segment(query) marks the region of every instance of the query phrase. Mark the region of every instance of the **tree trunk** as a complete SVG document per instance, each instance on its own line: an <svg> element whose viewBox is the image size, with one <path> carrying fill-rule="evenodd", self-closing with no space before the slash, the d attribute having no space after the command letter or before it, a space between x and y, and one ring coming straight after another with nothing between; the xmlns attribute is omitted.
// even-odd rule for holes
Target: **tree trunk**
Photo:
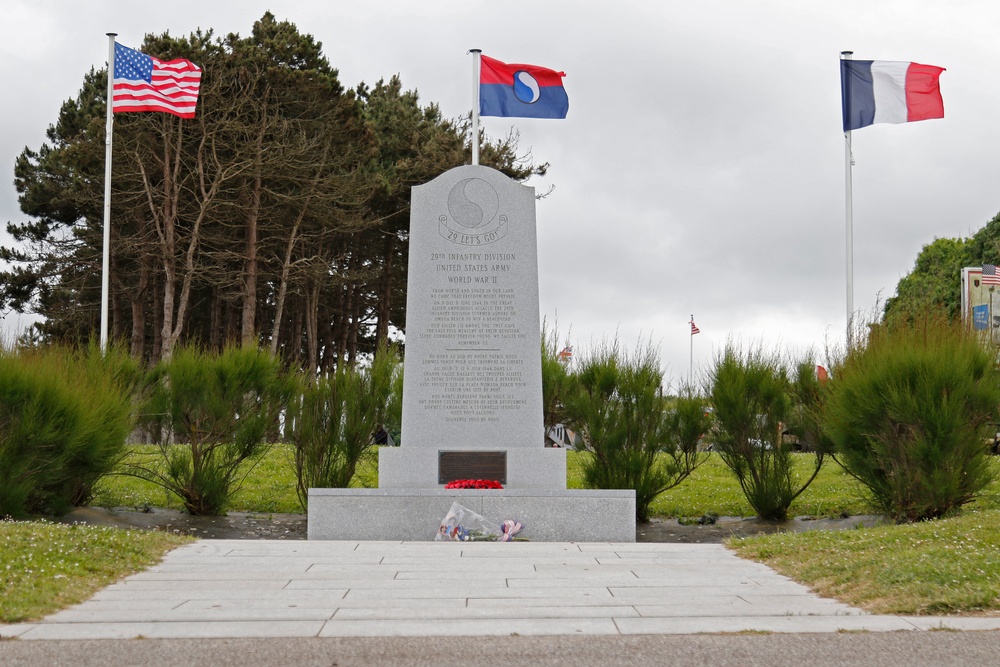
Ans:
<svg viewBox="0 0 1000 667"><path fill-rule="evenodd" d="M151 287L153 323L152 327L153 337L152 346L150 352L150 365L154 365L160 361L160 356L162 348L162 334L163 324L162 320L163 308L162 300L163 294L163 290L160 284L162 277L162 273L154 271L152 275L152 283Z"/></svg>
<svg viewBox="0 0 1000 667"><path fill-rule="evenodd" d="M184 257L184 272L172 330L165 338L169 339L169 349L172 350L179 340L184 329L195 272L195 258L200 248L202 223L206 220L210 208L225 181L239 171L238 167L230 172L220 168L215 164L216 169L210 184L206 184L206 166L205 161L208 150L206 146L207 138L203 132L203 138L198 150L196 162L197 166L196 171L198 178L198 210L192 225L187 250ZM167 339L163 344L167 346Z"/></svg>
<svg viewBox="0 0 1000 667"><path fill-rule="evenodd" d="M388 341L388 328L391 316L392 296L392 272L394 261L396 235L388 232L384 238L382 272L379 289L375 334L375 351L379 350L386 346Z"/></svg>
<svg viewBox="0 0 1000 667"><path fill-rule="evenodd" d="M208 341L210 349L217 350L221 349L224 338L223 327L221 287L215 286L212 291L210 310L209 334Z"/></svg>
<svg viewBox="0 0 1000 667"><path fill-rule="evenodd" d="M353 366L356 361L358 353L358 336L361 323L362 299L360 284L354 283L351 288L352 296L351 301L353 305L350 321L350 333L348 341L348 364Z"/></svg>
<svg viewBox="0 0 1000 667"><path fill-rule="evenodd" d="M250 194L250 202L245 225L245 248L243 286L243 305L241 325L241 341L245 346L257 340L256 321L258 273L258 231L261 201L263 140L266 124L262 122L257 137L255 159L255 171ZM265 100L264 109L265 116L267 107Z"/></svg>
<svg viewBox="0 0 1000 667"><path fill-rule="evenodd" d="M143 265L140 271L140 276L138 286L129 292L129 299L131 307L132 325L130 344L130 354L135 359L142 359L144 352L146 311L145 306L146 296L151 269L143 257Z"/></svg>
<svg viewBox="0 0 1000 667"><path fill-rule="evenodd" d="M160 258L163 268L162 325L160 332L160 343L159 358L169 359L172 352L172 336L176 282L176 265L175 261L177 204L180 193L176 177L180 166L182 127L178 122L177 146L174 152L170 140L170 119L164 119L162 124L164 141L161 167L163 180L162 189L163 200L158 206L155 202L152 187L143 168L141 159L138 159L141 174L159 242Z"/></svg>
<svg viewBox="0 0 1000 667"><path fill-rule="evenodd" d="M305 321L307 344L307 376L311 380L315 377L318 367L318 350L319 346L318 333L318 321L319 285L318 281L311 281L306 291Z"/></svg>
<svg viewBox="0 0 1000 667"><path fill-rule="evenodd" d="M332 322L327 321L322 332L322 352L321 361L324 372L332 372L340 363L335 346L334 332L333 331Z"/></svg>
<svg viewBox="0 0 1000 667"><path fill-rule="evenodd" d="M303 331L304 328L303 317L302 299L295 299L296 303L299 307L293 308L291 322L288 332L289 348L288 353L290 362L294 362L297 366L301 367L303 356L303 342L304 338Z"/></svg>
<svg viewBox="0 0 1000 667"><path fill-rule="evenodd" d="M274 319L272 330L270 347L272 354L277 354L282 321L294 248L296 243L298 230L309 206L307 201L300 211L290 232L284 256L276 301Z"/></svg>
<svg viewBox="0 0 1000 667"><path fill-rule="evenodd" d="M124 322L122 299L120 287L120 279L115 255L113 252L109 259L109 302L110 311L109 316L110 322L109 341L121 341L123 336Z"/></svg>

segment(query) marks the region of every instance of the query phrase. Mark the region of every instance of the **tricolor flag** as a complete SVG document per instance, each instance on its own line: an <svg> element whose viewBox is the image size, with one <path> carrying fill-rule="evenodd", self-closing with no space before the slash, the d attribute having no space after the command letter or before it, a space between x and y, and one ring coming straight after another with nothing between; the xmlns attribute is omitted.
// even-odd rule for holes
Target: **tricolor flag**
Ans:
<svg viewBox="0 0 1000 667"><path fill-rule="evenodd" d="M113 101L112 109L114 113L151 111L169 113L184 118L193 118L200 88L201 69L186 59L164 61L121 45L116 42L114 46Z"/></svg>
<svg viewBox="0 0 1000 667"><path fill-rule="evenodd" d="M843 126L845 132L858 129L876 123L902 123L944 117L944 108L939 86L939 77L944 68L916 63L897 61L850 60L841 59Z"/></svg>
<svg viewBox="0 0 1000 667"><path fill-rule="evenodd" d="M565 73L534 65L522 64L507 64L481 54L480 79L480 115L485 116L542 118L562 119L566 117L569 105L567 95L562 83Z"/></svg>

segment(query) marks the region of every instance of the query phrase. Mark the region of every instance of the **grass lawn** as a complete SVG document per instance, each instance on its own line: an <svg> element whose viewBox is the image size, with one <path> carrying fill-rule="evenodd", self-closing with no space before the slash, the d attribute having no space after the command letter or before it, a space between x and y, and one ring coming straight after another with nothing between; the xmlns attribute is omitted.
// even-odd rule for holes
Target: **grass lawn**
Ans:
<svg viewBox="0 0 1000 667"><path fill-rule="evenodd" d="M721 516L752 516L754 512L746 501L738 482L717 454L710 454L708 460L679 485L659 496L650 507L651 517L691 517L711 513ZM820 473L807 490L794 501L790 509L790 516L830 517L871 513L871 509L862 497L860 485L831 460L827 459ZM804 481L811 473L815 458L810 454L796 454L794 460L794 479Z"/></svg>
<svg viewBox="0 0 1000 667"><path fill-rule="evenodd" d="M304 513L297 496L293 449L290 445L275 445L257 461L243 465L246 477L226 508L233 511L261 513ZM111 474L98 482L91 505L105 508L122 507L129 508L160 507L180 510L184 507L179 497L150 482L123 474ZM130 453L118 470L123 472L129 464L157 465L159 448L149 445L132 446ZM363 488L377 488L377 452L373 451L371 456L361 464L353 485Z"/></svg>
<svg viewBox="0 0 1000 667"><path fill-rule="evenodd" d="M929 614L966 613L1000 614L1000 510L966 511L959 517L905 525L890 525L842 531L812 531L797 534L787 533L731 540L727 543L742 557L761 561L781 573L809 586L818 593L881 614Z"/></svg>
<svg viewBox="0 0 1000 667"><path fill-rule="evenodd" d="M717 454L710 454L707 461L682 483L658 497L651 506L651 516L662 518L702 516L711 513L721 516L750 516L754 513L747 503L738 484ZM236 492L228 510L264 513L303 513L297 497L292 448L287 445L275 445L253 466L246 466L247 476L240 490ZM837 517L873 513L863 497L861 486L829 458L817 478L793 503L790 510L791 516ZM98 485L91 505L103 507L162 507L179 509L183 507L179 498L150 483L136 478L118 474L104 478ZM377 452L360 465L355 485L364 488L377 488ZM998 471L998 479L973 506L978 509L1000 509L1000 456L992 460ZM583 488L580 462L585 453L570 451L567 455L567 484L569 488ZM126 462L153 461L159 454L154 446L135 446ZM806 479L811 470L813 458L811 454L795 454L795 479Z"/></svg>
<svg viewBox="0 0 1000 667"><path fill-rule="evenodd" d="M57 610L86 600L101 588L156 563L166 551L193 540L186 537L155 531L138 531L36 522L0 521L0 623L14 623L38 619Z"/></svg>
<svg viewBox="0 0 1000 667"><path fill-rule="evenodd" d="M753 514L734 478L717 455L710 454L708 460L681 484L661 495L651 506L651 516L663 518L700 516L709 512L721 516L749 516ZM300 513L304 511L297 498L292 449L287 445L276 445L253 466L247 466L247 478L228 506L229 510L265 513ZM792 506L792 515L831 516L864 514L871 511L862 498L858 484L832 461L828 461L815 481ZM98 484L92 505L104 507L164 507L178 509L183 507L179 498L152 484L134 477L117 474L105 478ZM569 488L584 488L580 460L588 454L571 451L567 453L567 484ZM364 462L355 481L359 488L377 488L377 454ZM153 446L135 446L126 462L151 462L159 455ZM813 464L811 454L796 458L796 472L804 479Z"/></svg>

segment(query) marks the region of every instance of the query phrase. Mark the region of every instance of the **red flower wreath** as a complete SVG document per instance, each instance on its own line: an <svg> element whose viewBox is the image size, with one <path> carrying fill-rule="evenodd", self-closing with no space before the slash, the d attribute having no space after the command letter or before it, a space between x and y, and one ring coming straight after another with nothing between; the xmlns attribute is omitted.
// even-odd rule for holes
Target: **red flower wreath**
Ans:
<svg viewBox="0 0 1000 667"><path fill-rule="evenodd" d="M464 479L462 480L455 480L450 482L445 485L444 489L503 489L503 486L498 482L494 480L481 480Z"/></svg>

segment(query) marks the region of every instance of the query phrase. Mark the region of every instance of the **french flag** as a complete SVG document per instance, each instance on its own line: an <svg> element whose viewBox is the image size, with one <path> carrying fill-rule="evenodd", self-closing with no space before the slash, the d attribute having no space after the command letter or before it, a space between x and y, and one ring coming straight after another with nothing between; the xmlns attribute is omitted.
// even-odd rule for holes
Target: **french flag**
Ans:
<svg viewBox="0 0 1000 667"><path fill-rule="evenodd" d="M939 78L944 68L916 63L897 61L845 60L841 61L842 100L843 108L843 128L845 132L858 129L876 123L902 123L944 117L944 108L939 86Z"/></svg>
<svg viewBox="0 0 1000 667"><path fill-rule="evenodd" d="M480 115L485 116L540 118L566 119L569 103L562 81L565 73L534 65L522 64L508 64L481 54L480 79Z"/></svg>

